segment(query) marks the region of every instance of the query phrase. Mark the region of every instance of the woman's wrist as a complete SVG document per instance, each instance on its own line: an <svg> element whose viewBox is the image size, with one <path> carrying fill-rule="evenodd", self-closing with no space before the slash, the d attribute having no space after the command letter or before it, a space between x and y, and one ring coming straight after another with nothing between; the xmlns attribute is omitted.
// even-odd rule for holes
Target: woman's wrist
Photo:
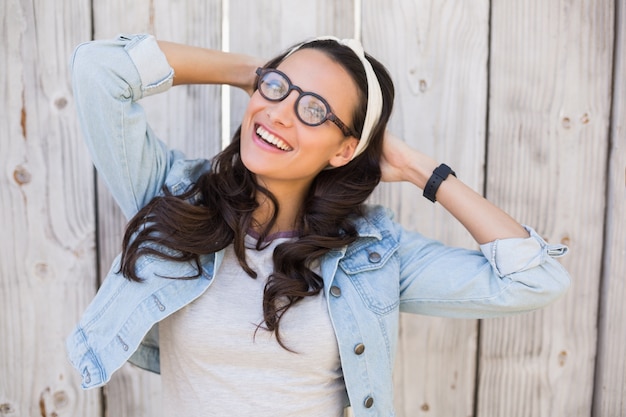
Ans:
<svg viewBox="0 0 626 417"><path fill-rule="evenodd" d="M233 70L231 76L234 78L227 84L240 88L245 91L250 95L253 93L256 87L256 81L257 77L256 73L256 69L264 64L260 59L246 55L234 54L230 54L232 60L237 64L233 66Z"/></svg>
<svg viewBox="0 0 626 417"><path fill-rule="evenodd" d="M406 142L389 132L386 132L383 148L383 153L381 162L382 174L382 181L391 182L400 182L407 181L422 189L430 177L433 171L439 164L433 159L410 146Z"/></svg>
<svg viewBox="0 0 626 417"><path fill-rule="evenodd" d="M433 159L415 150L410 156L410 160L406 167L407 180L423 190L432 174L438 165L438 163Z"/></svg>

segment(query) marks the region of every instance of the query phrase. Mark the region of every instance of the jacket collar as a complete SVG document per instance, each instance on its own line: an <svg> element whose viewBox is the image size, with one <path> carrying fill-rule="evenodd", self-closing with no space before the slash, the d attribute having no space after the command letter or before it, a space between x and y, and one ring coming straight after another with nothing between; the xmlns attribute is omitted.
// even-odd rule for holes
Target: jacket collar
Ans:
<svg viewBox="0 0 626 417"><path fill-rule="evenodd" d="M381 206L372 206L366 205L364 208L364 216L356 219L354 223L355 227L360 238L374 238L380 241L383 237L382 234L382 230L388 227L384 223L390 221L390 214L387 209Z"/></svg>
<svg viewBox="0 0 626 417"><path fill-rule="evenodd" d="M381 206L372 206L366 205L364 208L364 215L354 220L354 224L359 236L353 245L368 239L379 241L383 240L383 230L389 226L384 224L390 221L391 214L388 210ZM349 246L345 246L340 249L332 250L322 257L320 264L321 274L324 280L324 292L328 295L340 261L345 257Z"/></svg>

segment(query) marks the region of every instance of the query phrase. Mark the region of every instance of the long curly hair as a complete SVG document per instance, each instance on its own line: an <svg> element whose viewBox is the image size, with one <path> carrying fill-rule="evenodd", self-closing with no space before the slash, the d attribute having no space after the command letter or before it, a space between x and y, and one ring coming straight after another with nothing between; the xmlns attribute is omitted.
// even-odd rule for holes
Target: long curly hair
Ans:
<svg viewBox="0 0 626 417"><path fill-rule="evenodd" d="M257 273L247 264L245 238L249 230L260 227L253 219L253 214L258 207L258 193L264 194L274 205L273 216L260 231L256 249L262 249L280 208L278 202L271 192L256 181L254 174L245 167L240 157L240 127L227 148L214 157L210 171L205 173L184 193L175 195L165 188L162 195L154 198L129 221L123 240L121 271L127 279L141 281L135 270L138 259L146 254L173 261L194 262L198 271L196 278L201 275L201 255L214 253L232 244L239 263L250 277L257 278ZM263 322L258 326L274 332L279 345L289 350L281 338L279 330L281 316L305 297L319 294L324 285L321 277L310 269L313 263L331 250L341 248L355 241L357 234L353 221L362 214L363 204L381 180L380 160L385 129L392 110L394 95L393 83L385 67L371 56L366 55L374 70L382 90L383 106L379 121L373 130L369 145L363 153L344 166L320 172L311 184L297 220L295 241L278 245L273 252L273 274L268 278L263 295ZM331 40L317 40L304 45L299 49L312 48L321 51L338 63L350 74L359 90L359 103L353 114L353 127L361 135L367 106L367 78L361 62L351 49ZM267 62L266 68L276 68L286 56L286 52Z"/></svg>

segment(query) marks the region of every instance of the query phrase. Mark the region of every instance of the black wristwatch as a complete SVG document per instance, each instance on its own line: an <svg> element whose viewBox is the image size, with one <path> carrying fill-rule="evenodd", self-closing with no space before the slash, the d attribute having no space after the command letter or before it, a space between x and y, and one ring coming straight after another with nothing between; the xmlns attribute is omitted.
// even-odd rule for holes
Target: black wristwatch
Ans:
<svg viewBox="0 0 626 417"><path fill-rule="evenodd" d="M436 193L441 184L450 174L456 177L455 173L448 165L441 163L433 172L431 176L424 187L423 196L430 200L433 204L436 200Z"/></svg>

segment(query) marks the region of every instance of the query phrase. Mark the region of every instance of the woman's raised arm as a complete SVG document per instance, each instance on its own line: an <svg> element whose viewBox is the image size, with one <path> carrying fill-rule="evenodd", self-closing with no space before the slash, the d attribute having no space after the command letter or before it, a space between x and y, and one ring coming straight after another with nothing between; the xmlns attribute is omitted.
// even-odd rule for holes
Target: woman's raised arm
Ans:
<svg viewBox="0 0 626 417"><path fill-rule="evenodd" d="M441 184L436 193L436 200L458 220L460 221L478 243L482 244L505 238L525 238L529 236L525 228L501 209L491 203L454 176L450 175ZM423 189L435 169L439 165L435 160L412 148L404 142L388 132L385 138L381 165L382 173L382 181L392 182L397 181L408 181Z"/></svg>
<svg viewBox="0 0 626 417"><path fill-rule="evenodd" d="M174 70L174 85L187 84L225 84L237 87L242 89L251 95L254 89L254 84L256 76L255 69L264 63L258 58L251 56L226 52L165 41L158 41L159 47L166 56L168 62Z"/></svg>

